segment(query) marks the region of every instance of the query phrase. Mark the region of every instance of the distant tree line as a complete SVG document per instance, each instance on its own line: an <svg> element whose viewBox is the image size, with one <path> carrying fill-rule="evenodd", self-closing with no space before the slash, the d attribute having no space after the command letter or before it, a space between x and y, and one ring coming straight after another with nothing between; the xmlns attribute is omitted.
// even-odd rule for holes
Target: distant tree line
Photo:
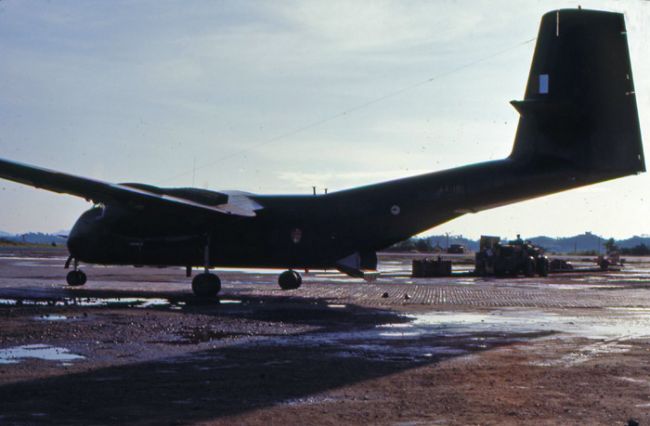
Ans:
<svg viewBox="0 0 650 426"><path fill-rule="evenodd" d="M641 243L630 247L625 247L621 248L618 246L613 238L610 238L604 245L608 253L613 252L618 252L624 255L632 255L641 256L650 255L650 248L645 243Z"/></svg>
<svg viewBox="0 0 650 426"><path fill-rule="evenodd" d="M644 244L640 244L630 248L623 248L620 250L621 254L628 255L632 255L643 256L650 255L650 247L649 247Z"/></svg>

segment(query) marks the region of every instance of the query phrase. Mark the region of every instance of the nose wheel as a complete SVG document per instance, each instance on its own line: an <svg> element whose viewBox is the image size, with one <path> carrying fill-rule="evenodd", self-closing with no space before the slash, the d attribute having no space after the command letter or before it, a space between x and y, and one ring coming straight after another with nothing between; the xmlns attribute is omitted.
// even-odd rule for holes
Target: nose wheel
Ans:
<svg viewBox="0 0 650 426"><path fill-rule="evenodd" d="M72 262L73 266L73 270L68 273L66 277L67 284L71 286L80 286L84 285L87 281L87 277L85 273L79 269L78 259L73 259L71 255L66 262L65 267L67 270Z"/></svg>
<svg viewBox="0 0 650 426"><path fill-rule="evenodd" d="M71 286L80 286L84 285L87 281L87 277L85 273L83 271L79 270L73 270L68 273L66 277L67 284Z"/></svg>
<svg viewBox="0 0 650 426"><path fill-rule="evenodd" d="M299 273L293 270L289 270L284 272L279 276L278 281L279 286L284 290L289 290L296 289L300 287L302 283L302 279Z"/></svg>

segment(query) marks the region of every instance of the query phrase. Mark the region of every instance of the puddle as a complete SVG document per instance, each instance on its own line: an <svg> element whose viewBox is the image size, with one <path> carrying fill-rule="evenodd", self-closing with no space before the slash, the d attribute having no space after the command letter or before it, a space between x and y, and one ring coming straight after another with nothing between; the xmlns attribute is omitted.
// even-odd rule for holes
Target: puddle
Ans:
<svg viewBox="0 0 650 426"><path fill-rule="evenodd" d="M137 299L137 301L135 306L139 308L158 307L162 307L171 305L171 303L168 299L156 298L151 298L149 299Z"/></svg>
<svg viewBox="0 0 650 426"><path fill-rule="evenodd" d="M329 403L335 403L340 402L341 399L322 396L307 396L309 397L289 399L282 402L282 404L290 406L296 406L311 405Z"/></svg>
<svg viewBox="0 0 650 426"><path fill-rule="evenodd" d="M581 364L601 356L628 352L633 347L627 342L633 339L650 337L650 311L644 308L607 308L613 314L593 315L562 315L554 312L534 311L500 311L481 313L436 312L409 316L413 320L404 328L403 324L393 325L390 329L384 328L384 337L406 339L438 333L442 336L453 337L461 348L470 346L463 342L466 337L484 334L488 336L503 336L502 340L517 341L515 337L538 332L538 337L549 336L564 338L578 337L588 339L589 343L581 346L567 354L557 357L545 355L543 360L533 363L544 366L571 366ZM476 341L476 347L482 346L488 348L495 343Z"/></svg>
<svg viewBox="0 0 650 426"><path fill-rule="evenodd" d="M249 337L253 334L244 332L231 332L196 329L188 332L181 333L178 338L169 340L155 341L151 341L147 343L155 343L171 345L195 345L201 343L219 340L226 340L237 339L243 337Z"/></svg>
<svg viewBox="0 0 650 426"><path fill-rule="evenodd" d="M422 333L430 332L431 327L436 327L440 330L445 330L449 333L474 333L478 332L505 333L558 332L565 335L583 337L591 339L609 339L624 336L629 338L650 336L650 310L643 308L614 308L607 308L620 313L616 315L592 316L562 315L554 312L536 311L499 311L483 313L434 312L409 316L412 320L410 330Z"/></svg>
<svg viewBox="0 0 650 426"><path fill-rule="evenodd" d="M25 299L21 298L11 299L0 299L0 306L26 306L31 307L35 306L54 307L72 306L91 307L134 307L141 308L168 307L172 305L183 305L185 302L174 302L169 299L163 298L97 298L73 297L75 298L51 299Z"/></svg>
<svg viewBox="0 0 650 426"><path fill-rule="evenodd" d="M270 344L311 347L335 357L350 357L393 362L424 362L428 359L468 355L479 350L489 349L498 345L513 343L552 336L563 338L581 337L593 341L576 352L560 360L551 361L562 365L582 363L602 354L627 352L630 347L625 341L633 338L650 336L650 316L646 310L621 310L615 315L562 315L555 312L519 310L513 310L485 312L462 312L438 311L402 316L406 321L379 325L370 329L330 332L275 338Z"/></svg>
<svg viewBox="0 0 650 426"><path fill-rule="evenodd" d="M31 345L26 345L0 349L0 364L14 364L20 362L25 359L31 358L49 361L73 361L86 358L77 354L71 353L68 349L60 347L55 347L42 344L33 344Z"/></svg>
<svg viewBox="0 0 650 426"><path fill-rule="evenodd" d="M69 297L71 298L53 299L31 299L25 298L5 299L0 299L0 306L53 307L111 307L118 308L122 307L129 308L167 308L175 310L179 310L186 306L186 302L165 298L141 298L137 297L111 298L79 297ZM242 300L230 299L216 299L212 301L201 301L202 304L213 303L216 305L223 304L242 304ZM36 319L48 319L40 317ZM52 317L51 320L56 320Z"/></svg>
<svg viewBox="0 0 650 426"><path fill-rule="evenodd" d="M46 314L48 315L42 315L34 317L32 318L39 321L63 321L68 319L68 317L64 315Z"/></svg>
<svg viewBox="0 0 650 426"><path fill-rule="evenodd" d="M549 334L549 330L539 330L535 327L523 327L517 330L508 330L507 326L503 327L486 320L491 318L490 314L461 314L453 312L443 312L428 314L403 316L410 322L383 324L370 329L317 333L276 338L270 342L274 345L296 345L315 348L336 358L362 358L368 360L396 362L426 362L434 357L439 358L464 355L499 344L520 341Z"/></svg>
<svg viewBox="0 0 650 426"><path fill-rule="evenodd" d="M98 307L102 306L113 307L135 307L144 308L168 306L172 303L168 299L156 298L73 298L69 304L77 306L90 307Z"/></svg>

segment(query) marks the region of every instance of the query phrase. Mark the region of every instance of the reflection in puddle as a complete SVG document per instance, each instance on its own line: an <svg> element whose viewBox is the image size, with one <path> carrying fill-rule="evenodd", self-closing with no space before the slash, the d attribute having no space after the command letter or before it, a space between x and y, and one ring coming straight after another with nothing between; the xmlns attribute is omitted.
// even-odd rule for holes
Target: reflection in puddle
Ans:
<svg viewBox="0 0 650 426"><path fill-rule="evenodd" d="M68 349L59 347L54 347L42 344L33 344L31 345L27 345L0 349L0 364L15 364L25 359L30 358L51 361L73 361L86 358L76 354L70 353Z"/></svg>

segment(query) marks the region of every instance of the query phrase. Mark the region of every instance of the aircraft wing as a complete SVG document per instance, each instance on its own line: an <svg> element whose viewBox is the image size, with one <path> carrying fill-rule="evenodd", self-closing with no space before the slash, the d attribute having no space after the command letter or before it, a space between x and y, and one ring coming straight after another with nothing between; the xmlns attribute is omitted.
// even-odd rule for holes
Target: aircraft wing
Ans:
<svg viewBox="0 0 650 426"><path fill-rule="evenodd" d="M80 177L47 169L11 161L0 159L0 178L59 193L74 195L96 203L115 203L138 209L144 208L148 206L174 208L207 213L217 213L227 215L245 217L256 217L256 211L264 208L245 193L219 194L224 196L219 204L207 204L163 193L159 191L151 191L130 185L109 183L98 180Z"/></svg>

